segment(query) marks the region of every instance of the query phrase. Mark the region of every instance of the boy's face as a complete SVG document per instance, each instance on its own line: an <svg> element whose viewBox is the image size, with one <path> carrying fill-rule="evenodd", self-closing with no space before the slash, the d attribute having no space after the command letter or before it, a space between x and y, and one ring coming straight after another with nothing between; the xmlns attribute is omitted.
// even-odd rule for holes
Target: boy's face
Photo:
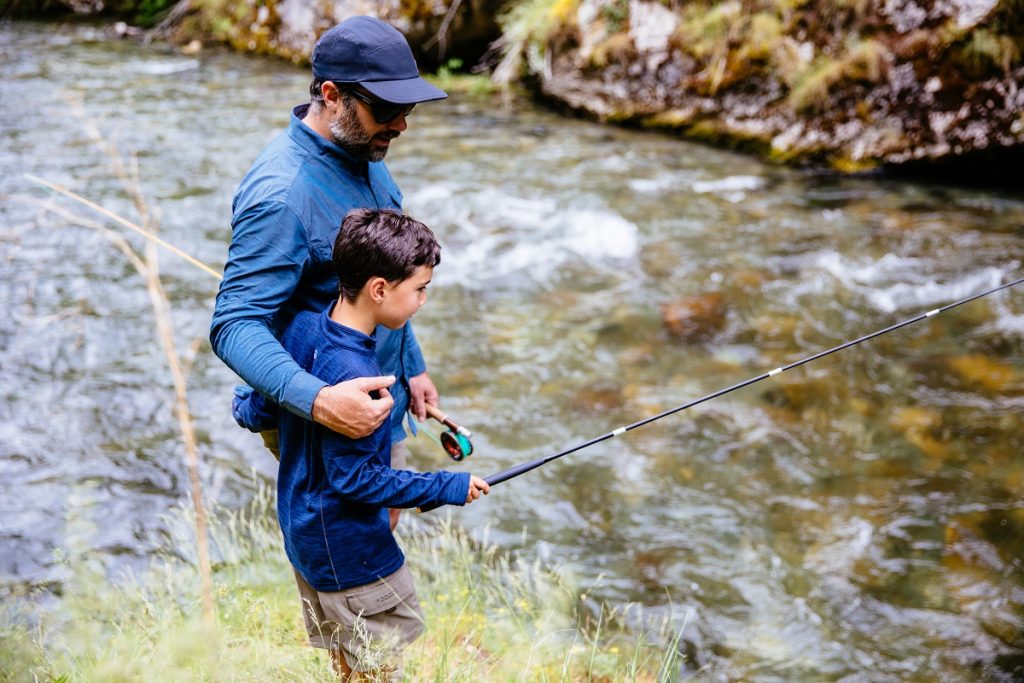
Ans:
<svg viewBox="0 0 1024 683"><path fill-rule="evenodd" d="M397 283L387 283L378 314L378 323L382 324L391 329L398 329L410 318L414 315L425 302L427 297L426 289L432 278L433 268L428 266L418 266L410 277Z"/></svg>

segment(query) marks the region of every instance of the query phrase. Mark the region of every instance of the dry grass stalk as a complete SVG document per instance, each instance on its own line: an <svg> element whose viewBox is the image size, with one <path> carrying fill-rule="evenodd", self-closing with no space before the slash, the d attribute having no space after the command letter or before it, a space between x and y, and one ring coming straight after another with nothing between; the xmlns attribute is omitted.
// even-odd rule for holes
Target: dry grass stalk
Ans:
<svg viewBox="0 0 1024 683"><path fill-rule="evenodd" d="M76 200L120 224L130 228L148 238L144 258L118 233L96 222L74 217L54 207L47 208L76 224L98 230L114 243L145 280L154 313L157 331L172 378L175 394L175 410L185 450L195 516L195 528L204 620L211 628L216 622L209 548L207 515L199 472L198 447L188 402L186 378L187 372L175 345L170 302L160 280L155 243L159 243L219 278L219 274L156 236L158 225L142 192L136 159L131 156L131 165L127 166L117 149L106 140L84 113L80 103L72 101L72 106L93 142L110 158L115 173L142 219L141 227L80 196L52 183L34 177L30 179L58 193Z"/></svg>
<svg viewBox="0 0 1024 683"><path fill-rule="evenodd" d="M195 513L197 552L200 569L202 604L204 616L212 626L215 620L213 597L212 578L207 529L207 517L198 467L198 448L189 408L185 373L175 344L170 305L166 292L159 277L156 248L153 242L147 242L145 280L153 308L159 336L172 377L175 392L177 417L185 449Z"/></svg>

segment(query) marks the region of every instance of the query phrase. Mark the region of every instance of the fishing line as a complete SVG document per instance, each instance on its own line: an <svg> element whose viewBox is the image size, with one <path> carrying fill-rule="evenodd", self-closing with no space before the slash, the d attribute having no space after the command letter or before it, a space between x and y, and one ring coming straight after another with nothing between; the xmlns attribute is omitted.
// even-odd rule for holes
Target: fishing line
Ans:
<svg viewBox="0 0 1024 683"><path fill-rule="evenodd" d="M664 411L655 415L625 426L553 454L515 466L487 477L485 481L491 486L512 479L557 459L633 430L674 414L798 367L874 338L894 331L925 319L934 317L941 313L1024 282L1024 277L930 311L788 364ZM421 512L430 511L439 505L420 507Z"/></svg>

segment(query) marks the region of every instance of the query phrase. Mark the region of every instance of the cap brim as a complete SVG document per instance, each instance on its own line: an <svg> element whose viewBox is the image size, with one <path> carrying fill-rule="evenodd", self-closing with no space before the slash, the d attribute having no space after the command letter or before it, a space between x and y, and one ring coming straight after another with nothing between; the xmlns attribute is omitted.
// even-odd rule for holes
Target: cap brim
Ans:
<svg viewBox="0 0 1024 683"><path fill-rule="evenodd" d="M432 85L420 77L410 79L383 81L363 81L359 83L362 87L375 96L385 101L400 104L412 104L443 99L449 97L444 91Z"/></svg>

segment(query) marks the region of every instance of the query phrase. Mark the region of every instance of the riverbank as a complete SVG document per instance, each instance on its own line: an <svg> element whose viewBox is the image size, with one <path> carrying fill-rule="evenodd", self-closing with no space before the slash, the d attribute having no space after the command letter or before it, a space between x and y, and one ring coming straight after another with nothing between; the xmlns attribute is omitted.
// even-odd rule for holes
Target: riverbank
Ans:
<svg viewBox="0 0 1024 683"><path fill-rule="evenodd" d="M919 3L915 0L895 0L885 3L770 0L711 0L695 3L649 0L475 0L471 2L348 2L323 6L303 0L252 3L229 0L183 0L171 8L168 0L148 0L135 6L127 0L112 6L145 25L157 23L151 33L195 53L213 42L228 45L234 50L305 63L321 30L350 14L373 13L406 33L423 69L474 72L500 86L517 84L561 111L609 123L654 129L716 146L739 150L778 163L847 174L885 171L913 177L932 177L961 183L1015 185L1012 172L1024 162L1024 14L1013 0L981 0L969 3ZM104 3L66 0L83 13Z"/></svg>
<svg viewBox="0 0 1024 683"><path fill-rule="evenodd" d="M167 537L147 570L110 581L79 548L60 548L65 576L59 613L51 611L31 597L6 601L0 629L0 678L6 681L126 681L171 680L336 681L324 654L306 645L291 571L281 545L272 492L263 486L248 507L240 511L217 510L210 519L215 561L216 624L211 627L202 622L198 591L199 581L191 555L193 526L184 507L166 517ZM472 539L441 512L428 521L405 519L401 538L426 616L427 632L405 652L403 680L572 681L583 680L634 681L675 680L682 662L667 624L645 623L639 610L628 613L596 605L577 589L571 574L556 566L519 560L488 543Z"/></svg>

